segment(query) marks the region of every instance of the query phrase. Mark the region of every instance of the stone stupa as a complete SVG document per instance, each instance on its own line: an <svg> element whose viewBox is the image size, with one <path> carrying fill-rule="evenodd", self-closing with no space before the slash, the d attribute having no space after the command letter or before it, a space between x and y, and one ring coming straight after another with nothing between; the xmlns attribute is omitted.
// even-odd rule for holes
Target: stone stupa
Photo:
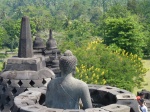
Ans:
<svg viewBox="0 0 150 112"><path fill-rule="evenodd" d="M59 61L61 54L60 50L57 48L57 43L55 39L54 39L52 34L52 30L50 28L49 33L49 37L46 43L46 49L44 51L43 55L45 56L46 62L46 67L47 67L53 71L55 73L56 77L60 77L60 71L61 73L59 66Z"/></svg>
<svg viewBox="0 0 150 112"><path fill-rule="evenodd" d="M50 69L46 68L46 64L45 57L41 55L34 55L33 50L33 44L31 36L31 32L30 25L28 17L24 17L22 18L21 27L20 38L19 45L18 56L8 59L4 70L1 72L0 77L0 111L5 112L10 112L11 107L12 109L14 97L25 91L29 88L42 87L48 83L50 79L55 77L54 73Z"/></svg>

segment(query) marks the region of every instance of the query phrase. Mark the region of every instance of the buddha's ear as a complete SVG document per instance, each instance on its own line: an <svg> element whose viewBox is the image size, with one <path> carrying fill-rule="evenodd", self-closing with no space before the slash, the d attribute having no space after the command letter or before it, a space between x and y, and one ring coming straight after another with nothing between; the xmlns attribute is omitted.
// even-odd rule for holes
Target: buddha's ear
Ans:
<svg viewBox="0 0 150 112"><path fill-rule="evenodd" d="M75 67L71 70L73 71L72 74L75 75L76 73L76 67Z"/></svg>

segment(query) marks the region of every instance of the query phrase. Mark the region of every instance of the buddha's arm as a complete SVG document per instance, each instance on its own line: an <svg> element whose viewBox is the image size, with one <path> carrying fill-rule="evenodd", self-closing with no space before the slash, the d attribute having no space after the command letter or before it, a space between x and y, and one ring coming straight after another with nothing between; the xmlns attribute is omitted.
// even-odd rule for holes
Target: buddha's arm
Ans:
<svg viewBox="0 0 150 112"><path fill-rule="evenodd" d="M83 109L92 108L92 104L90 95L89 90L87 85L83 85L85 86L81 88L83 89L80 91L82 91L81 98L83 105Z"/></svg>
<svg viewBox="0 0 150 112"><path fill-rule="evenodd" d="M51 97L50 94L51 93L50 86L51 86L50 83L50 81L47 86L46 97L45 101L45 105L47 106L51 105L49 103Z"/></svg>

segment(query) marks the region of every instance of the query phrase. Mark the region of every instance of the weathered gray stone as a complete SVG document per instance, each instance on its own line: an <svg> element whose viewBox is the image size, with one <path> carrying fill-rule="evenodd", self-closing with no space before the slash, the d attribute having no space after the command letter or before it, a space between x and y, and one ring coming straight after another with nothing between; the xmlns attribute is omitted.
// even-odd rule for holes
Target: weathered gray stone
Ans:
<svg viewBox="0 0 150 112"><path fill-rule="evenodd" d="M98 89L104 86L105 85L100 85L92 84L88 84L89 89Z"/></svg>
<svg viewBox="0 0 150 112"><path fill-rule="evenodd" d="M42 68L44 69L38 71L38 73L39 79L48 78L55 78L55 75L53 71L45 67L46 68Z"/></svg>
<svg viewBox="0 0 150 112"><path fill-rule="evenodd" d="M44 45L43 39L38 36L37 35L33 43L33 49L43 49L47 46Z"/></svg>
<svg viewBox="0 0 150 112"><path fill-rule="evenodd" d="M84 110L80 109L68 109L66 110L62 111L64 112L86 112Z"/></svg>
<svg viewBox="0 0 150 112"><path fill-rule="evenodd" d="M39 111L41 107L39 106L41 105L36 104L38 105L28 105L30 106L26 105L28 106L23 106L20 108L20 112L35 112ZM29 111L24 111L27 110Z"/></svg>
<svg viewBox="0 0 150 112"><path fill-rule="evenodd" d="M3 80L10 79L22 80L35 79L39 79L38 74L38 72L34 71L6 71L2 73L1 76L3 79Z"/></svg>
<svg viewBox="0 0 150 112"><path fill-rule="evenodd" d="M34 57L33 60L28 59L30 60L17 60L21 62L22 63L17 62L17 61L16 59L16 63L8 63L6 66L5 71L14 71L12 70L19 71L30 70L37 71L43 68L44 67L46 66L43 64L43 60L42 62L40 58L35 58L38 60L34 60Z"/></svg>
<svg viewBox="0 0 150 112"><path fill-rule="evenodd" d="M41 94L44 94L45 96L47 87L41 87L39 88L28 88L29 91L35 92L38 91L36 92L41 92Z"/></svg>
<svg viewBox="0 0 150 112"><path fill-rule="evenodd" d="M46 43L46 49L50 50L55 49L57 48L57 44L56 40L52 37L52 30L50 28L49 34L49 38L47 42Z"/></svg>
<svg viewBox="0 0 150 112"><path fill-rule="evenodd" d="M20 94L19 96L15 97L14 103L15 101L15 107L21 108L21 111L19 112L23 111L21 112L63 112L61 111L68 112L85 112L83 111L88 112L141 112L139 111L131 111L129 106L126 106L126 104L122 105L118 104L113 104L106 106L104 106L100 108L89 108L85 110L79 109L80 110L73 109L69 110L71 109L64 109L66 110L55 108L48 108L44 106L40 105L39 105L41 100L43 99L42 94L45 94L46 88L42 88L44 87L40 88L30 88L30 90ZM13 111L11 112L16 112L14 111Z"/></svg>
<svg viewBox="0 0 150 112"><path fill-rule="evenodd" d="M44 55L47 55L52 54L52 50L45 50L44 53Z"/></svg>
<svg viewBox="0 0 150 112"><path fill-rule="evenodd" d="M139 107L139 105L136 99L121 99L117 101L117 104L120 104L130 106L128 107L133 108L131 109L135 112L140 112Z"/></svg>
<svg viewBox="0 0 150 112"><path fill-rule="evenodd" d="M29 21L28 17L23 17L22 20L21 24L21 28L20 39L19 44L18 57L23 58L33 57L33 45L31 37L31 30Z"/></svg>
<svg viewBox="0 0 150 112"><path fill-rule="evenodd" d="M100 108L89 108L91 109L86 109L85 112L111 112Z"/></svg>
<svg viewBox="0 0 150 112"><path fill-rule="evenodd" d="M37 71L41 69L46 66L45 61L45 59L41 56L35 56L37 57L29 58L14 58L8 59L7 64L5 70L6 71L10 71L8 70L13 71L13 70L17 71L32 70Z"/></svg>
<svg viewBox="0 0 150 112"><path fill-rule="evenodd" d="M44 112L63 112L65 110L61 109L52 108L48 108L44 110ZM41 109L40 111L37 112L39 112L43 111Z"/></svg>
<svg viewBox="0 0 150 112"><path fill-rule="evenodd" d="M35 53L33 57L33 45L31 36L31 32L30 25L28 17L23 17L22 20L21 25L21 29L19 45L18 53L18 57L13 57L7 60L7 63L5 68L1 74L0 77L0 102L2 101L2 105L0 105L0 111L7 110L9 110L12 106L8 105L7 103L9 100L10 99L11 101L9 103L11 102L12 104L14 97L27 90L28 87L37 87L46 86L47 84L51 79L51 78L55 78L55 75L51 69L46 68L46 63L49 61L53 61L49 58L51 54L52 56L55 49L55 47L51 47L52 49L52 51L50 55L48 54L48 56L44 56L44 46L42 40L38 38L34 41L34 46L35 50L34 53ZM1 99L1 97L3 97L3 102ZM52 46L57 44L51 44ZM9 106L11 107L6 107Z"/></svg>
<svg viewBox="0 0 150 112"><path fill-rule="evenodd" d="M130 107L129 107L125 105L115 104L111 104L111 105L103 107L102 108L102 109L112 112L130 112Z"/></svg>
<svg viewBox="0 0 150 112"><path fill-rule="evenodd" d="M41 49L35 49L33 50L34 54L39 54L39 52L42 56L43 50Z"/></svg>
<svg viewBox="0 0 150 112"><path fill-rule="evenodd" d="M139 107L138 109L138 104L136 98L136 96L130 92L125 90L114 87L106 86L102 86L98 88L98 86L94 85L96 86L89 85L90 93L92 101L93 107L100 107L105 106L111 104L121 104L129 106L131 108L131 112L140 112Z"/></svg>
<svg viewBox="0 0 150 112"><path fill-rule="evenodd" d="M41 62L42 59L39 57L25 58L20 58L14 57L12 58L11 58L7 60L7 64L36 64L40 62Z"/></svg>
<svg viewBox="0 0 150 112"><path fill-rule="evenodd" d="M135 95L130 93L131 94L127 93L122 93L124 94L117 94L116 97L119 101L120 100L126 99L127 101L127 99L131 100L132 98L132 100L136 99L136 96ZM113 93L112 92L112 94L113 94Z"/></svg>

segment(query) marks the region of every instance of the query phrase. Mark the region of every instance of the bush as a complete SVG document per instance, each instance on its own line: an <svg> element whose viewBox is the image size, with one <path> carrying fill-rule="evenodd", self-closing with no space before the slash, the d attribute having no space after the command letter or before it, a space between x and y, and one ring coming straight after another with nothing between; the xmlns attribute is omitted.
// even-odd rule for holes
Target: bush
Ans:
<svg viewBox="0 0 150 112"><path fill-rule="evenodd" d="M95 84L99 84L104 85L102 84L107 84L111 86L114 86L131 91L133 91L134 87L139 87L143 86L141 85L143 81L143 77L146 72L146 69L144 68L140 58L136 55L130 54L126 52L123 50L115 48L115 50L110 47L105 46L107 45L102 44L102 40L98 39L95 40L91 42L85 41L80 43L80 47L74 47L77 45L72 43L74 42L67 42L67 44L62 45L63 51L64 51L69 48L74 54L77 57L78 61L78 65L76 71L77 72L75 76L76 77L86 82L86 83Z"/></svg>

